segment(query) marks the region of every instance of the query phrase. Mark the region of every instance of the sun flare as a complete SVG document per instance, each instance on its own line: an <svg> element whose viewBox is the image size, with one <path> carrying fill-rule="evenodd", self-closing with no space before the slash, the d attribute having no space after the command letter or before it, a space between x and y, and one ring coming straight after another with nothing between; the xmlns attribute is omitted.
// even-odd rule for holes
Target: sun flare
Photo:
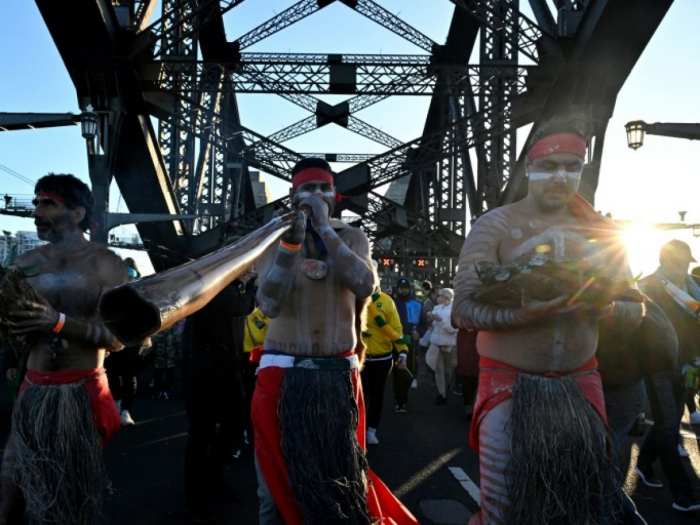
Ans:
<svg viewBox="0 0 700 525"><path fill-rule="evenodd" d="M658 266L659 251L662 245L667 241L668 233L660 231L651 224L635 221L624 226L622 232L622 237L627 250L630 266L634 276L641 274L648 275L656 270Z"/></svg>

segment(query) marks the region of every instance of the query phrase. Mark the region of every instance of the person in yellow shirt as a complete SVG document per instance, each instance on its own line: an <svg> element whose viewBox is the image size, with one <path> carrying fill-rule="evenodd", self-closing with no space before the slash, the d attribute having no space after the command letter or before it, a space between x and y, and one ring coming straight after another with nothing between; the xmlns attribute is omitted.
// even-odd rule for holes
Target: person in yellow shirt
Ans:
<svg viewBox="0 0 700 525"><path fill-rule="evenodd" d="M246 319L245 327L244 348L244 353L249 354L250 360L259 362L259 356L257 356L257 361L254 355L254 349L263 347L263 343L269 322L269 319L258 306Z"/></svg>
<svg viewBox="0 0 700 525"><path fill-rule="evenodd" d="M363 333L363 340L367 348L365 363L361 373L362 386L365 398L367 417L367 425L366 440L367 444L374 445L379 443L376 433L381 417L385 385L393 365L393 347L399 354L399 358L405 361L408 351L402 326L396 306L392 298L378 288L371 298L371 302L368 308L367 330Z"/></svg>
<svg viewBox="0 0 700 525"><path fill-rule="evenodd" d="M241 370L242 382L246 399L246 432L245 436L247 444L253 441L253 431L252 422L250 416L251 403L256 383L256 374L262 352L263 342L266 334L270 319L257 306L254 311L246 318L245 324L244 347L244 355L241 361Z"/></svg>

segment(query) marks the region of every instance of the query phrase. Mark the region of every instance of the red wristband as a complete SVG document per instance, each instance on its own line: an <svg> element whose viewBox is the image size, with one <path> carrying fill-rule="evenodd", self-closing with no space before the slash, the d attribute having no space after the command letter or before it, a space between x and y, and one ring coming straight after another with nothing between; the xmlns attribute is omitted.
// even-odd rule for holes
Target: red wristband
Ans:
<svg viewBox="0 0 700 525"><path fill-rule="evenodd" d="M293 251L299 251L301 248L301 244L289 244L283 241L280 241L280 246L288 250Z"/></svg>
<svg viewBox="0 0 700 525"><path fill-rule="evenodd" d="M66 318L65 314L61 313L59 313L59 318L56 324L52 330L52 332L56 334L60 333L64 326L66 319Z"/></svg>

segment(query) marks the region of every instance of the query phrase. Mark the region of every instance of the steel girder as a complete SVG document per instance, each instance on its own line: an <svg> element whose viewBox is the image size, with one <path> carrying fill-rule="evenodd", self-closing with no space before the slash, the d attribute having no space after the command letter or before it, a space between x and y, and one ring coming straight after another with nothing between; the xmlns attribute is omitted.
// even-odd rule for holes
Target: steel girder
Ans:
<svg viewBox="0 0 700 525"><path fill-rule="evenodd" d="M344 3L363 15L394 33L428 52L432 52L437 44L431 39L382 7L372 0L340 0Z"/></svg>
<svg viewBox="0 0 700 525"><path fill-rule="evenodd" d="M196 171L195 162L195 137L189 130L187 124L177 127L166 121L160 121L159 126L159 140L163 155L182 213L195 213L199 189L194 179ZM197 60L197 35L193 28L196 21L193 14L194 3L175 0L165 0L162 4L162 16L166 27L178 25L179 31L170 31L163 34L164 46L173 55L182 59ZM202 93L196 89L199 80L188 67L172 71L164 80L167 87L174 85L182 86L184 92L189 94ZM181 119L192 119L196 117L186 97L180 97L175 108L175 115ZM212 71L204 71L202 77L212 78ZM190 24L179 24L178 21L190 19ZM181 33L187 33L187 38L180 38Z"/></svg>
<svg viewBox="0 0 700 525"><path fill-rule="evenodd" d="M173 213L192 206L212 212L188 230L202 235L186 235L188 249L182 250L173 237L164 237L164 249L193 254L211 250L227 231L251 229L257 218L269 218L271 207L252 211L246 172L248 165L288 180L290 166L301 157L278 143L300 132L314 129L325 121L342 122L392 148L386 153L372 157L349 154L320 154L335 160L361 161L338 174L338 184L349 197L343 206L365 213L365 224L373 237L405 255L414 250L430 256L439 245L442 254L457 255L435 239L448 232L453 236L465 232L466 199L473 216L508 199L516 177L508 175L514 159L513 129L563 112L565 108L601 103L611 111L616 94L641 51L672 0L641 0L648 20L637 20L628 28L624 45L637 50L606 61L614 65L603 87L591 84L591 59L595 59L593 41L604 42L607 50L620 24L609 13L642 13L632 0L590 0L574 38L561 47L552 34L553 27L541 0L530 0L540 25L521 15L517 0L450 0L457 6L446 45L440 46L371 0L303 0L233 42L226 42L221 16L243 0L167 0L163 18L133 38L123 38L109 11L113 8L107 0L80 0L80 4L97 6L106 35L89 35L91 46L81 42L83 58L59 24L59 8L49 8L47 0L37 0L55 33L64 32L56 40L73 78L82 101L87 94L104 90L95 75L85 82L85 62L119 64L110 92L121 98L126 115L113 120L131 135L128 141L115 129L122 172L125 168L127 143L142 156L138 169L146 164L141 153L150 152L154 178L137 183L155 185ZM360 55L287 55L241 51L336 1L340 2L413 43L431 55L384 56ZM352 114L393 94L429 94L433 97L423 137L402 145L358 119ZM315 114L268 139L239 124L234 93L276 93ZM403 206L377 196L375 188L410 175L411 179ZM600 163L606 119L595 118L596 146L583 179L594 180L593 172ZM466 19L479 24L485 34L481 64L468 65L474 29L464 24ZM356 94L344 107L321 108L312 93ZM163 120L161 152L151 129L147 112ZM135 13L141 27L153 2L138 3ZM475 181L467 149L475 146L480 163ZM517 64L518 52L538 64L527 69ZM130 208L139 198L132 189L122 188ZM391 238L391 231L409 231L410 238ZM165 180L158 162L171 168ZM119 174L120 185L136 178ZM139 226L146 238L157 231Z"/></svg>
<svg viewBox="0 0 700 525"><path fill-rule="evenodd" d="M199 27L213 20L219 19L222 15L243 2L245 0L176 0L171 3L171 11L183 13L182 17L171 17L169 12L163 14L163 16L142 31L148 38L141 40L139 45L132 50L134 54L149 46L153 46L153 57L172 55L172 51L184 41L195 38Z"/></svg>
<svg viewBox="0 0 700 525"><path fill-rule="evenodd" d="M163 105L151 107L151 111L164 123L204 141L210 142L233 155L245 160L251 166L262 170L284 180L291 181L290 173L293 165L302 158L299 154L235 122L228 119L214 108L201 106L197 101L180 96L176 96L173 104L168 107ZM183 116L177 109L182 105L187 105L190 111L189 115Z"/></svg>
<svg viewBox="0 0 700 525"><path fill-rule="evenodd" d="M561 52L552 35L546 32L534 22L518 11L518 4L506 0L449 0L457 6L465 10L472 16L480 22L481 26L495 34L502 33L515 36L516 45L518 50L536 63L540 61L543 54L553 53L559 55Z"/></svg>
<svg viewBox="0 0 700 525"><path fill-rule="evenodd" d="M585 3L578 2L586 8L575 35L567 45L563 61L550 83L541 86L538 96L539 106L534 113L534 125L530 132L529 140L544 122L554 117L573 116L587 122L593 139L589 144L589 162L584 168L580 191L589 201L593 203L598 181L607 124L613 113L618 93L673 2L673 0L591 0ZM525 195L527 190L525 174L525 152L521 151L512 176L502 194L501 205L517 201ZM612 45L616 50L612 60L609 51Z"/></svg>
<svg viewBox="0 0 700 525"><path fill-rule="evenodd" d="M240 51L255 44L264 39L305 18L326 6L334 2L336 0L301 0L300 2L281 12L274 17L237 39L234 43L236 50Z"/></svg>
<svg viewBox="0 0 700 525"><path fill-rule="evenodd" d="M221 85L201 82L202 89L209 91L220 89L225 91L232 90L238 93L268 93L284 95L307 94L350 94L386 97L392 95L450 95L468 79L473 85L474 92L479 92L485 79L497 76L510 85L520 94L526 92L529 67L518 67L508 63L474 64L435 63L429 55L354 55L278 54L267 53L263 54L242 54L240 62L228 63L215 63L169 60L158 63L158 68L144 71L143 86L145 91L174 90L180 89L178 78L172 71L197 68L190 74L201 79L213 66L232 71ZM437 78L441 76L445 78L438 87ZM311 111L316 109L301 104L292 101ZM187 82L183 79L183 87L187 88Z"/></svg>
<svg viewBox="0 0 700 525"><path fill-rule="evenodd" d="M480 63L485 66L504 64L515 69L518 64L518 36L519 0L502 0L489 9L484 9L482 15L487 23L482 27L480 46ZM482 196L485 207L472 210L472 214L480 215L483 211L497 206L500 198L501 191L508 179L517 157L515 129L497 135L491 140L487 140L477 152L480 171L478 193ZM508 112L512 111L512 105L517 92L507 83L497 76L482 76L481 89L479 93L479 108L486 113L491 105L507 108ZM490 128L496 123L485 121L484 125ZM498 24L503 24L499 31L493 27Z"/></svg>
<svg viewBox="0 0 700 525"><path fill-rule="evenodd" d="M6 113L0 112L0 131L9 131L25 129L34 129L50 127L58 127L78 124L80 117L71 113Z"/></svg>

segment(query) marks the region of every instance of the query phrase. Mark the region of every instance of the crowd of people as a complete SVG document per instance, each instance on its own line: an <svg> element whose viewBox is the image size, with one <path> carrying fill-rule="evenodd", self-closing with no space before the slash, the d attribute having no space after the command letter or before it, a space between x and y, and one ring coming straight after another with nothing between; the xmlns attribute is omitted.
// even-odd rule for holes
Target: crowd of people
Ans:
<svg viewBox="0 0 700 525"><path fill-rule="evenodd" d="M654 465L659 458L678 511L700 510L678 431L686 408L692 424L700 423L696 402L700 353L700 279L688 274L693 259L689 245L675 239L662 247L659 270L634 285L616 224L599 214L577 193L586 156L586 130L571 121L555 121L535 134L527 154L528 195L521 201L488 212L475 221L465 242L453 284L414 283L406 277L382 285L366 234L333 217L338 197L330 165L319 159L302 159L291 172L293 212L281 240L270 245L256 262L205 306L178 325L126 349L97 310L102 293L141 276L135 264L86 239L95 205L89 187L71 175L47 175L36 183L34 219L39 237L49 243L21 256L16 262L36 294L15 301L3 337L4 371L16 394L11 431L0 470L0 525L47 523L93 525L104 522L103 501L108 483L101 452L120 426L132 426L136 378L147 362L153 367L153 397L173 399L176 370L181 367L182 390L189 423L184 465L184 500L194 523L213 522L212 493L234 500L238 492L226 479L223 466L244 440L254 444L260 524L414 524L418 521L369 467L366 446L379 446L386 385L392 375L394 412L410 415L412 391L423 381L434 384L435 406L446 406L452 392L461 398L470 427L469 443L479 455L480 511L470 519L472 524L646 524L622 486L628 458L624 440L649 402L653 424L642 445L634 470L643 484L662 490ZM497 269L496 282L506 282L516 271L524 284L548 264L572 265L597 272L576 293L543 294L552 284L519 287L494 300L484 293L483 264ZM599 302L582 299L596 279L626 285L627 291ZM12 341L31 341L29 352L15 352Z"/></svg>

